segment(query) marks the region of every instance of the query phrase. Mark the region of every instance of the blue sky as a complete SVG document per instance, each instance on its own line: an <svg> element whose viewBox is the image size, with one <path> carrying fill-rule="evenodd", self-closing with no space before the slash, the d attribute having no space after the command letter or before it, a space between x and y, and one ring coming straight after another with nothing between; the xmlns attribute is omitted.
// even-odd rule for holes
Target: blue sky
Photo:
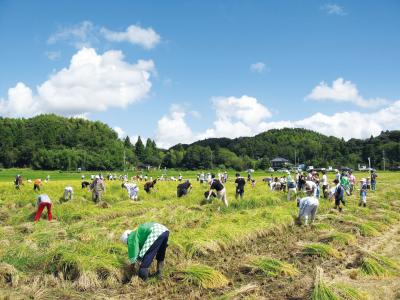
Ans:
<svg viewBox="0 0 400 300"><path fill-rule="evenodd" d="M28 117L42 113L55 113L67 116L79 116L94 120L101 120L117 130L121 135L152 137L160 146L167 147L179 142L188 142L208 137L253 135L271 128L302 127L347 139L352 137L363 138L387 129L400 129L400 1L118 1L0 1L0 117Z"/></svg>

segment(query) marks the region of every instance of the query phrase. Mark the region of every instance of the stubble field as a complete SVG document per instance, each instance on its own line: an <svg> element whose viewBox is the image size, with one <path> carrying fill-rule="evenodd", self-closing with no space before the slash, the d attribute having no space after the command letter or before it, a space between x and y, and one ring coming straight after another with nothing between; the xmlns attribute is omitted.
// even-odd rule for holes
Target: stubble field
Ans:
<svg viewBox="0 0 400 300"><path fill-rule="evenodd" d="M257 185L253 188L247 183L243 200L234 200L233 172L227 184L229 208L216 200L209 204L201 204L207 185L196 182L192 173L182 174L192 179L193 191L185 197L176 198L176 182L158 182L155 191L147 195L143 190L143 182L139 182L139 202L132 202L119 181L106 181L106 192L101 203L96 204L91 201L91 193L81 187L78 173L65 177L52 175L50 181L43 184L41 193L47 193L53 201L53 222L47 222L45 213L37 224L33 223L35 196L32 184L26 182L20 191L14 189L12 175L1 174L0 191L0 295L10 299L78 299L83 298L114 299L235 299L248 298L253 299L395 299L400 297L400 237L400 195L399 174L379 173L378 192L368 192L366 209L358 207L358 192L347 198L347 205L341 214L332 209L334 203L321 198L317 221L311 226L297 226L294 219L297 213L296 201L286 201L286 193L269 191L262 178L270 174L256 174ZM135 276L127 283L122 283L127 277L127 247L118 241L124 229L133 229L139 224L148 221L160 222L170 229L170 240L167 252L165 275L162 281L154 278L144 284ZM68 185L74 187L74 200L67 202L62 201L64 187ZM43 175L31 171L27 177L38 177ZM367 174L355 174L358 179ZM329 174L331 182L334 175Z"/></svg>

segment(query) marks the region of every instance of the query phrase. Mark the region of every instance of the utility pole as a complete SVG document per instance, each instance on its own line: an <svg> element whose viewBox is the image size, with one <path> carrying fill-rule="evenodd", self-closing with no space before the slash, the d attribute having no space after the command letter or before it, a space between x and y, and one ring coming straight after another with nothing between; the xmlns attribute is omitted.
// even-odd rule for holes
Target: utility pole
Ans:
<svg viewBox="0 0 400 300"><path fill-rule="evenodd" d="M295 152L295 158L294 162L295 168L296 166L296 148L294 152Z"/></svg>
<svg viewBox="0 0 400 300"><path fill-rule="evenodd" d="M382 150L383 162L383 169L385 172L385 152L386 151Z"/></svg>
<svg viewBox="0 0 400 300"><path fill-rule="evenodd" d="M126 157L125 153L125 149L124 147L123 158L123 171L125 172Z"/></svg>

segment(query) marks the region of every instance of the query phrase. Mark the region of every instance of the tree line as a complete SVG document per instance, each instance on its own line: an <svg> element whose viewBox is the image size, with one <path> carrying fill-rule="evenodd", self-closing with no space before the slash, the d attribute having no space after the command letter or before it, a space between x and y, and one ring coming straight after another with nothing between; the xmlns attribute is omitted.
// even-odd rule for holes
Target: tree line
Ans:
<svg viewBox="0 0 400 300"><path fill-rule="evenodd" d="M27 119L0 118L0 167L30 167L35 169L62 170L117 170L137 168L145 168L146 166L187 169L208 169L213 168L243 170L250 168L263 170L270 168L270 160L279 156L287 159L292 163L300 163L321 167L335 167L346 166L354 168L359 164L367 164L369 156L373 167L382 168L384 163L386 167L400 165L400 130L382 132L379 136L366 139L353 139L346 141L304 129L275 129L264 132L252 137L243 137L234 139L222 138L212 138L198 141L189 145L181 144L176 145L167 150L158 148L154 140L148 139L144 144L140 137L133 145L128 136L122 140L118 138L117 133L104 123L75 118L66 118L54 115L41 115Z"/></svg>

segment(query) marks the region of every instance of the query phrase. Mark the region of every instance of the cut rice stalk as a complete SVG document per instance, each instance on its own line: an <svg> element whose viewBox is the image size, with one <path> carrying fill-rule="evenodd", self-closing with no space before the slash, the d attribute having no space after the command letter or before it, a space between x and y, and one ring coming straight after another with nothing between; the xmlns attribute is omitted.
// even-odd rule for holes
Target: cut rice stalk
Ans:
<svg viewBox="0 0 400 300"><path fill-rule="evenodd" d="M182 271L184 277L184 281L201 287L206 289L213 288L219 288L227 285L229 281L228 281L226 277L218 271L210 267L203 265L199 264L195 264L187 267Z"/></svg>
<svg viewBox="0 0 400 300"><path fill-rule="evenodd" d="M250 266L262 272L266 275L272 277L276 277L280 275L283 275L291 277L297 276L300 272L294 266L288 263L281 261L277 259L267 257L265 258L258 258L251 261Z"/></svg>
<svg viewBox="0 0 400 300"><path fill-rule="evenodd" d="M318 243L311 243L313 244L309 244L304 247L303 252L305 255L318 256L325 258L327 258L330 256L332 256L336 258L340 258L342 256L341 255L336 249L329 245Z"/></svg>

